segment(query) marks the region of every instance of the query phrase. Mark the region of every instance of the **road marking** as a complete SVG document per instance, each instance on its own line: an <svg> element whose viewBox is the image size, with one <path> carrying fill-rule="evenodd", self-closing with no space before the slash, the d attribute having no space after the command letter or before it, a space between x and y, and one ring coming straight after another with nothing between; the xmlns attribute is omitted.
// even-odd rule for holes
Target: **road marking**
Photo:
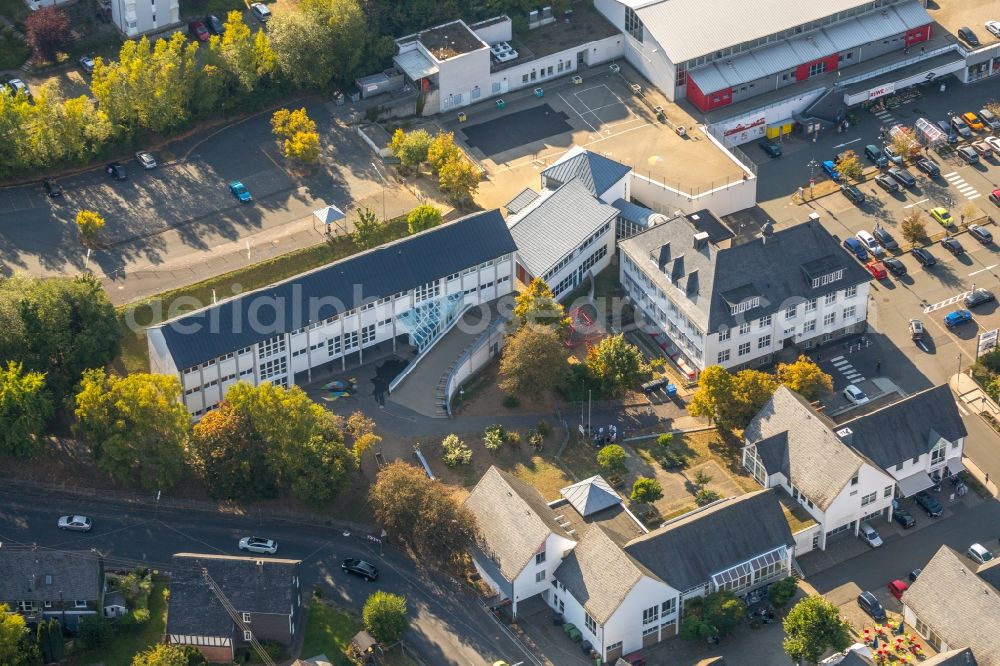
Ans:
<svg viewBox="0 0 1000 666"><path fill-rule="evenodd" d="M836 363L837 361L844 360L844 357L842 356L838 356L831 359L831 362Z"/></svg>
<svg viewBox="0 0 1000 666"><path fill-rule="evenodd" d="M995 264L983 268L979 270L972 272L968 274L968 277L971 277L983 272L985 272L991 270L997 266L997 264Z"/></svg>
<svg viewBox="0 0 1000 666"><path fill-rule="evenodd" d="M903 207L907 209L925 202L929 201L929 199L925 198L910 204L909 204Z"/></svg>
<svg viewBox="0 0 1000 666"><path fill-rule="evenodd" d="M856 139L840 144L834 146L834 148L842 148L846 146L850 145L854 143L859 142L863 139L859 138L856 138Z"/></svg>
<svg viewBox="0 0 1000 666"><path fill-rule="evenodd" d="M972 292L968 291L927 307L922 311L926 314L945 307L963 299Z"/></svg>
<svg viewBox="0 0 1000 666"><path fill-rule="evenodd" d="M970 196L967 197L968 201L969 199L970 201L975 199L981 197L981 193L980 195L977 191L974 195Z"/></svg>

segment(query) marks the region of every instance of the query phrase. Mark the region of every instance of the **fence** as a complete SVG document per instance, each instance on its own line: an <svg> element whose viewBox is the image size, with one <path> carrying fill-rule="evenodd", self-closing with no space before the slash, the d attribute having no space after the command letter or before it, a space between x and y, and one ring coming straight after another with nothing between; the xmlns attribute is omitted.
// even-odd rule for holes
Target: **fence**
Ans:
<svg viewBox="0 0 1000 666"><path fill-rule="evenodd" d="M451 403L455 392L465 380L488 363L494 356L492 349L493 345L497 344L497 353L503 345L504 336L503 327L507 320L502 317L495 317L488 327L460 356L450 369L445 385L445 403L448 416L452 416Z"/></svg>

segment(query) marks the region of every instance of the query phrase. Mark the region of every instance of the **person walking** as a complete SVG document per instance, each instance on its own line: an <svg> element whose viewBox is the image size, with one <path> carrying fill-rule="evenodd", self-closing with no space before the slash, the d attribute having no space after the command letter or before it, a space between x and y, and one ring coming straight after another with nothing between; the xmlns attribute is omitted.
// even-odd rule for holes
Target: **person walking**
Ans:
<svg viewBox="0 0 1000 666"><path fill-rule="evenodd" d="M875 368L876 372L880 372L881 362L880 360L877 360Z"/></svg>

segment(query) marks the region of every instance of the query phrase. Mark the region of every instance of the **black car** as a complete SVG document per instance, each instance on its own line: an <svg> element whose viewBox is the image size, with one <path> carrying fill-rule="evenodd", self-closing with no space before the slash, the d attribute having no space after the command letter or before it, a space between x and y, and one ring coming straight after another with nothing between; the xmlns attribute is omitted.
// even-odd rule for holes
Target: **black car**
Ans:
<svg viewBox="0 0 1000 666"><path fill-rule="evenodd" d="M901 525L905 530L915 526L916 522L912 514L904 509L900 508L893 511L893 519Z"/></svg>
<svg viewBox="0 0 1000 666"><path fill-rule="evenodd" d="M115 180L122 181L127 180L128 176L124 167L121 163L113 162L107 165L105 169L106 173L112 176Z"/></svg>
<svg viewBox="0 0 1000 666"><path fill-rule="evenodd" d="M342 571L358 576L365 579L370 582L378 579L378 571L376 567L367 561L351 558L342 561Z"/></svg>
<svg viewBox="0 0 1000 666"><path fill-rule="evenodd" d="M899 183L908 188L913 188L916 184L916 180L908 170L898 167L893 167L888 170L888 174Z"/></svg>
<svg viewBox="0 0 1000 666"><path fill-rule="evenodd" d="M893 257L887 257L882 259L882 263L889 272L898 278L907 274L907 270L905 264L897 258Z"/></svg>
<svg viewBox="0 0 1000 666"><path fill-rule="evenodd" d="M971 308L986 303L997 300L995 296L991 291L984 289L977 289L965 297L964 301L966 308Z"/></svg>
<svg viewBox="0 0 1000 666"><path fill-rule="evenodd" d="M972 130L962 118L958 116L953 116L950 120L951 126L962 138L971 139L973 136Z"/></svg>
<svg viewBox="0 0 1000 666"><path fill-rule="evenodd" d="M986 228L979 225L969 225L968 230L970 235L982 244L987 245L991 243L993 239L991 232L986 229Z"/></svg>
<svg viewBox="0 0 1000 666"><path fill-rule="evenodd" d="M876 184L888 192L897 192L900 188L897 182L891 177L885 174L881 174L875 178Z"/></svg>
<svg viewBox="0 0 1000 666"><path fill-rule="evenodd" d="M922 571L922 568L918 568L913 570L909 573L908 578L911 583L916 581Z"/></svg>
<svg viewBox="0 0 1000 666"><path fill-rule="evenodd" d="M930 252L927 249L918 247L911 249L911 254L916 258L919 263L925 267L929 267L936 264L936 260Z"/></svg>
<svg viewBox="0 0 1000 666"><path fill-rule="evenodd" d="M764 152L773 158L780 157L782 153L781 147L768 139L762 139L758 144Z"/></svg>
<svg viewBox="0 0 1000 666"><path fill-rule="evenodd" d="M937 499L925 491L921 491L916 494L914 498L917 504L926 511L929 517L939 517L943 512L943 507Z"/></svg>
<svg viewBox="0 0 1000 666"><path fill-rule="evenodd" d="M215 35L222 35L224 32L224 25L218 17L214 15L209 15L204 18L204 23L210 32Z"/></svg>
<svg viewBox="0 0 1000 666"><path fill-rule="evenodd" d="M874 594L869 591L863 591L857 598L857 602L862 610L878 622L884 622L887 618L886 612Z"/></svg>
<svg viewBox="0 0 1000 666"><path fill-rule="evenodd" d="M939 243L955 256L959 256L965 254L964 248L957 239L950 237L943 238Z"/></svg>
<svg viewBox="0 0 1000 666"><path fill-rule="evenodd" d="M63 191L60 185L56 181L49 179L45 179L43 182L43 187L49 197L54 198L63 197Z"/></svg>
<svg viewBox="0 0 1000 666"><path fill-rule="evenodd" d="M978 38L971 28L967 27L961 27L957 32L958 36L964 41L971 46L976 47L980 46L980 42Z"/></svg>
<svg viewBox="0 0 1000 666"><path fill-rule="evenodd" d="M894 238L884 227L876 226L873 232L873 234L877 241L887 250L894 251L899 249L898 243Z"/></svg>
<svg viewBox="0 0 1000 666"><path fill-rule="evenodd" d="M841 190L847 198L857 204L861 204L865 202L866 198L863 192L855 186L846 184L841 186Z"/></svg>
<svg viewBox="0 0 1000 666"><path fill-rule="evenodd" d="M933 178L939 177L941 173L939 166L934 162L927 158L920 158L916 163L917 168L922 171L930 177Z"/></svg>

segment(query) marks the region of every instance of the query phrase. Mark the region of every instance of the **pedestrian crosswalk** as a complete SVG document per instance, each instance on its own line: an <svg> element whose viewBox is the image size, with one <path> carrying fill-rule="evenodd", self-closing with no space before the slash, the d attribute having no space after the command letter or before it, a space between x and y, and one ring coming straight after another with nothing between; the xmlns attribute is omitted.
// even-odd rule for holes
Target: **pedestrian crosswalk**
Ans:
<svg viewBox="0 0 1000 666"><path fill-rule="evenodd" d="M981 197L981 194L973 187L966 182L958 173L953 171L943 175L944 178L952 185L964 196L970 201Z"/></svg>
<svg viewBox="0 0 1000 666"><path fill-rule="evenodd" d="M876 112L875 115L879 120L882 124L890 126L896 124L896 119L890 112L886 110L881 110L883 111Z"/></svg>
<svg viewBox="0 0 1000 666"><path fill-rule="evenodd" d="M846 377L848 381L854 384L864 381L865 377L843 356L838 356L830 360L835 369Z"/></svg>

